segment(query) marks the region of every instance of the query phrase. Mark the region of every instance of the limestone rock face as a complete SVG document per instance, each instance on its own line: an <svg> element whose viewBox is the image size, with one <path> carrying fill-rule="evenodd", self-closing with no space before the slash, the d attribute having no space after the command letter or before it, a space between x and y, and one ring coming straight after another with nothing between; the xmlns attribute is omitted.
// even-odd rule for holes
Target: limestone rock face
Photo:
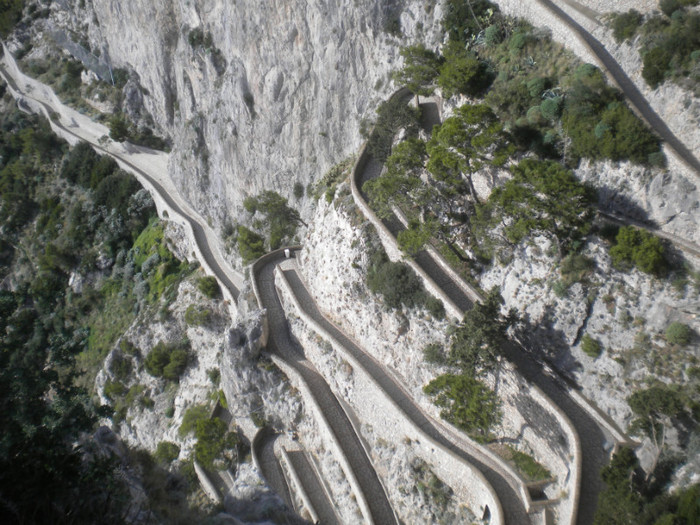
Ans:
<svg viewBox="0 0 700 525"><path fill-rule="evenodd" d="M419 39L433 46L439 37L440 7L422 1L362 0L261 2L257 0L95 0L91 2L62 2L52 19L88 34L92 49L103 49L114 67L127 68L144 89L144 104L160 130L173 138L171 174L190 201L217 224L234 217L244 196L272 188L290 198L295 181L305 185L360 145L359 121L374 115L374 109L394 89L389 73L398 67L399 46ZM384 29L398 18L404 36L393 36Z"/></svg>

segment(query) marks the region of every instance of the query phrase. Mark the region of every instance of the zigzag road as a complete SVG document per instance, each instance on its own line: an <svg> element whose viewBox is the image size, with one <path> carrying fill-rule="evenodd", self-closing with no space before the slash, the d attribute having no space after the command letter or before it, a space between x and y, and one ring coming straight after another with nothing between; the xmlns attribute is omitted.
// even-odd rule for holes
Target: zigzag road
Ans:
<svg viewBox="0 0 700 525"><path fill-rule="evenodd" d="M541 363L537 362L526 350L512 343L503 348L504 356L515 365L524 378L537 386L563 411L575 427L580 439L583 460L581 478L578 514L576 524L581 525L588 525L593 522L598 494L602 487L599 471L602 467L607 464L609 457L603 446L607 441L602 430L586 411L581 408L569 395L568 388L563 381L545 374ZM471 309L473 303L461 288L454 283L449 275L440 266L427 251L422 251L413 258L418 264L435 282L463 313ZM367 153L368 157L355 182L360 189L364 182L378 176L381 172L383 166ZM404 227L395 216L383 222L395 238ZM367 196L360 190L361 197L367 202Z"/></svg>
<svg viewBox="0 0 700 525"><path fill-rule="evenodd" d="M466 450L457 446L439 430L416 403L394 379L388 375L384 368L326 318L320 311L296 271L287 269L284 274L293 292L304 311L322 327L358 361L381 389L400 407L406 417L438 443L456 454L479 470L496 491L503 507L506 523L517 525L529 523L530 520L521 500L515 490L502 475Z"/></svg>
<svg viewBox="0 0 700 525"><path fill-rule="evenodd" d="M284 257L284 252L278 252L277 257L268 258L260 268L254 267L253 276L260 292L261 301L267 312L269 330L268 351L277 355L300 374L308 386L330 425L331 430L340 444L351 466L355 476L368 504L374 522L378 525L388 525L397 522L383 487L348 417L328 385L323 378L303 355L299 348L292 340L288 323L276 290L274 280L275 267Z"/></svg>
<svg viewBox="0 0 700 525"><path fill-rule="evenodd" d="M396 523L396 518L377 475L345 413L325 381L299 351L291 340L286 319L274 286L273 271L277 261L270 261L253 277L258 281L264 306L267 310L270 330L270 339L268 343L268 350L275 353L293 367L304 378L329 422L338 441L341 445L368 503L374 524L388 525ZM99 144L72 131L50 117L55 109L48 104L23 92L19 88L10 74L0 64L0 73L13 91L40 104L47 118L63 132L83 141L89 142L91 146L100 152L114 157L147 181L170 208L185 219L191 227L197 244L205 260L216 276L229 291L234 299L238 299L239 291L224 269L219 264L213 254L202 225L179 206L164 187L153 177L123 156L110 151Z"/></svg>

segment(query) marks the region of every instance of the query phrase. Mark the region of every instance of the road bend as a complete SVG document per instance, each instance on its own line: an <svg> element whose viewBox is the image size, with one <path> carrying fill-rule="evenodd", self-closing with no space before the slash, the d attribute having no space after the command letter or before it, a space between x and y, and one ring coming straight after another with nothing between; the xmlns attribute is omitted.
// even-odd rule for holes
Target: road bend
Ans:
<svg viewBox="0 0 700 525"><path fill-rule="evenodd" d="M618 63L599 41L595 38L573 18L551 0L537 0L554 14L581 37L591 50L598 58L620 89L656 133L677 153L679 157L700 176L700 161L670 129L663 120L653 109L647 100Z"/></svg>
<svg viewBox="0 0 700 525"><path fill-rule="evenodd" d="M340 445L357 480L359 486L368 504L372 519L376 525L398 524L396 518L383 487L367 454L346 413L324 379L304 356L301 350L292 340L288 323L274 284L274 271L277 264L284 259L284 253L279 253L278 257L268 260L253 276L257 283L262 304L267 311L269 334L267 350L283 360L302 376L313 396L328 422L331 431Z"/></svg>
<svg viewBox="0 0 700 525"><path fill-rule="evenodd" d="M258 459L258 464L262 475L269 485L290 509L294 509L293 503L287 481L277 457L274 452L275 441L280 436L270 428L265 426L256 436L253 443L254 452Z"/></svg>
<svg viewBox="0 0 700 525"><path fill-rule="evenodd" d="M324 525L340 525L333 506L326 493L321 481L318 477L315 470L311 464L306 452L302 450L287 451L287 456L292 467L303 482L305 491L312 505L318 516L319 522Z"/></svg>
<svg viewBox="0 0 700 525"><path fill-rule="evenodd" d="M296 270L287 270L283 272L294 294L305 312L324 329L356 359L379 387L392 399L407 418L439 444L449 450L481 472L496 492L503 508L506 524L519 525L530 523L530 519L521 499L511 484L518 480L509 480L479 459L470 451L457 445L444 435L397 381L386 372L385 368L334 325L321 313Z"/></svg>
<svg viewBox="0 0 700 525"><path fill-rule="evenodd" d="M126 156L110 151L93 141L67 128L57 121L51 118L51 114L55 111L50 105L23 92L19 88L10 74L0 64L0 73L11 88L23 97L31 99L42 106L45 112L45 116L58 128L64 132L82 141L88 142L95 150L112 157L126 165L131 170L147 181L169 207L190 225L196 242L204 259L218 279L230 292L234 300L238 299L239 291L227 273L218 262L207 239L203 226L178 205L165 188L152 176L129 160Z"/></svg>
<svg viewBox="0 0 700 525"><path fill-rule="evenodd" d="M608 463L609 455L605 448L607 441L604 433L588 413L573 400L568 391L569 387L562 379L546 374L542 363L533 355L514 343L509 343L502 349L505 357L512 362L525 379L538 387L566 414L579 436L583 461L582 466L579 502L577 520L577 525L590 525L593 521L598 495L602 487L599 470ZM473 303L463 290L453 282L451 278L433 258L431 254L424 250L413 258L417 263L463 313L471 309ZM370 155L363 169L357 176L361 196L367 203L367 198L360 186L366 181L379 176L383 166ZM383 221L394 238L405 228L396 216Z"/></svg>

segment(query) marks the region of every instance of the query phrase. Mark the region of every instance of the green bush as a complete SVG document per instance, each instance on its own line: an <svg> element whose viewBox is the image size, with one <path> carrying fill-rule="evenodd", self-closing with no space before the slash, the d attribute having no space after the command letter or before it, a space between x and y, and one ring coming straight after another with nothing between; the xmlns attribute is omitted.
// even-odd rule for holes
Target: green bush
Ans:
<svg viewBox="0 0 700 525"><path fill-rule="evenodd" d="M24 0L0 0L0 34L3 38L7 37L15 25L21 18Z"/></svg>
<svg viewBox="0 0 700 525"><path fill-rule="evenodd" d="M376 160L383 163L387 159L390 154L394 138L400 129L405 129L407 137L417 136L419 128L419 122L420 110L409 106L402 100L397 97L391 99L382 103L377 110L377 118L373 129L368 140L367 147L369 151Z"/></svg>
<svg viewBox="0 0 700 525"><path fill-rule="evenodd" d="M641 271L649 274L660 275L664 274L667 269L664 247L660 239L647 231L630 226L624 226L619 229L616 239L616 244L609 250L614 265L623 269L633 265Z"/></svg>
<svg viewBox="0 0 700 525"><path fill-rule="evenodd" d="M237 230L238 234L237 242L240 255L241 255L244 264L248 264L265 254L264 238L260 235L244 226L240 225Z"/></svg>
<svg viewBox="0 0 700 525"><path fill-rule="evenodd" d="M132 363L131 359L125 357L115 353L111 362L110 369L116 379L120 381L126 381L131 374L132 370Z"/></svg>
<svg viewBox="0 0 700 525"><path fill-rule="evenodd" d="M424 360L429 363L442 365L446 364L447 360L443 347L437 343L432 343L424 346L423 352Z"/></svg>
<svg viewBox="0 0 700 525"><path fill-rule="evenodd" d="M492 47L500 43L503 39L503 31L500 25L492 25L487 27L484 33L484 40L487 46Z"/></svg>
<svg viewBox="0 0 700 525"><path fill-rule="evenodd" d="M501 418L500 403L497 395L479 380L464 374L458 375L446 374L438 377L424 387L424 392L433 398L436 405L442 409L440 414L442 418L461 429L478 441L484 441L488 437L491 427L499 422Z"/></svg>
<svg viewBox="0 0 700 525"><path fill-rule="evenodd" d="M655 88L665 80L666 74L671 64L672 54L663 47L658 46L651 49L644 54L643 59L643 65L642 76L651 88Z"/></svg>
<svg viewBox="0 0 700 525"><path fill-rule="evenodd" d="M108 380L105 384L103 390L105 397L113 401L122 396L127 392L127 388L122 382L118 381L114 381Z"/></svg>
<svg viewBox="0 0 700 525"><path fill-rule="evenodd" d="M631 38L634 36L642 21L643 17L638 11L632 9L628 11L629 12L616 14L612 22L613 36L618 43Z"/></svg>
<svg viewBox="0 0 700 525"><path fill-rule="evenodd" d="M474 37L478 35L482 28L490 24L492 16L499 11L498 6L487 0L446 0L443 7L443 17L442 22L443 30L447 32L450 40L459 42L465 45Z"/></svg>
<svg viewBox="0 0 700 525"><path fill-rule="evenodd" d="M163 441L158 443L154 456L157 461L164 464L169 464L178 458L180 451L180 447L175 443L167 441Z"/></svg>
<svg viewBox="0 0 700 525"><path fill-rule="evenodd" d="M514 52L518 52L524 48L527 42L527 35L519 31L512 34L508 45L510 50Z"/></svg>
<svg viewBox="0 0 700 525"><path fill-rule="evenodd" d="M206 276L198 279L197 284L198 288L202 294L211 299L217 298L221 296L221 290L218 282L215 277L211 276Z"/></svg>
<svg viewBox="0 0 700 525"><path fill-rule="evenodd" d="M225 460L231 458L226 458L224 452L228 450L232 450L237 454L238 447L241 443L238 433L227 431L227 424L219 418L212 418L210 419L201 419L196 422L195 431L195 436L197 439L194 450L197 461L206 469L212 469L216 460Z"/></svg>
<svg viewBox="0 0 700 525"><path fill-rule="evenodd" d="M581 340L581 347L584 353L593 358L597 358L601 354L603 349L601 344L595 339L586 333Z"/></svg>
<svg viewBox="0 0 700 525"><path fill-rule="evenodd" d="M186 410L183 416L181 425L178 431L178 435L182 438L195 431L197 422L209 418L209 410L207 406L203 405L193 405Z"/></svg>
<svg viewBox="0 0 700 525"><path fill-rule="evenodd" d="M203 308L193 304L188 306L188 307L185 313L185 322L190 326L206 326L211 322L212 318L212 314L209 309Z"/></svg>
<svg viewBox="0 0 700 525"><path fill-rule="evenodd" d="M436 319L443 319L445 316L445 310L443 302L439 299L432 296L428 296L425 302L426 308L432 317Z"/></svg>
<svg viewBox="0 0 700 525"><path fill-rule="evenodd" d="M543 117L548 120L552 121L558 119L561 114L563 106L563 101L562 97L554 97L552 98L547 98L543 100L540 106L541 112Z"/></svg>
<svg viewBox="0 0 700 525"><path fill-rule="evenodd" d="M295 182L294 186L293 187L293 193L294 197L298 200L302 198L304 194L304 187L302 183L300 182Z"/></svg>
<svg viewBox="0 0 700 525"><path fill-rule="evenodd" d="M410 308L423 305L425 301L425 292L421 282L410 267L405 264L391 262L383 251L380 250L371 255L370 265L367 276L367 283L370 291L381 296L385 304L390 308L397 309L403 306Z"/></svg>
<svg viewBox="0 0 700 525"><path fill-rule="evenodd" d="M510 451L512 460L520 472L524 474L530 481L550 479L552 476L549 470L538 462L531 456L512 447L508 446Z"/></svg>
<svg viewBox="0 0 700 525"><path fill-rule="evenodd" d="M123 115L119 114L114 114L110 120L109 125L110 131L109 135L111 139L117 142L122 142L126 140L130 137L130 131L128 122Z"/></svg>
<svg viewBox="0 0 700 525"><path fill-rule="evenodd" d="M183 342L176 344L166 344L161 341L151 350L144 362L144 366L147 372L153 376L172 381L177 381L187 367L189 359L189 342Z"/></svg>
<svg viewBox="0 0 700 525"><path fill-rule="evenodd" d="M690 343L693 332L691 328L686 324L678 322L673 322L666 328L666 339L669 343L684 346Z"/></svg>

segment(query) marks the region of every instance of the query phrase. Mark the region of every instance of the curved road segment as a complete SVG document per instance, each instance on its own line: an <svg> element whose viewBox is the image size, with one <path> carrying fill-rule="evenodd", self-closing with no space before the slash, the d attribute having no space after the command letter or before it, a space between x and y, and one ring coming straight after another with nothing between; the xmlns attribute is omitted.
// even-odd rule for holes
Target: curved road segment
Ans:
<svg viewBox="0 0 700 525"><path fill-rule="evenodd" d="M320 311L296 271L287 269L284 274L294 294L305 312L343 346L363 367L376 383L398 406L408 419L438 443L478 469L495 490L501 502L507 524L522 525L531 522L518 494L502 475L467 451L457 446L441 432L407 393L384 369L382 365L378 363L326 318Z"/></svg>
<svg viewBox="0 0 700 525"><path fill-rule="evenodd" d="M292 339L286 317L275 287L274 278L275 267L284 257L284 252L279 252L276 258L270 258L253 276L257 283L263 305L267 312L269 330L268 351L278 356L301 375L329 423L330 429L341 446L368 504L374 523L378 525L388 525L397 523L395 516L382 485L351 423L339 402L324 379L304 356Z"/></svg>
<svg viewBox="0 0 700 525"><path fill-rule="evenodd" d="M143 170L135 165L122 155L109 151L100 145L85 138L75 133L50 117L54 110L46 103L22 92L7 71L0 64L0 74L13 90L25 97L30 98L41 105L45 111L47 117L56 127L78 139L87 142L95 149L102 153L117 159L146 180L166 203L169 207L186 220L192 229L195 240L201 251L203 258L222 283L230 292L234 300L238 299L239 291L227 274L217 261L207 240L203 227L180 207L159 182Z"/></svg>
<svg viewBox="0 0 700 525"><path fill-rule="evenodd" d="M274 446L276 439L280 436L267 426L255 436L253 443L254 452L258 459L258 464L262 475L269 485L290 509L294 509L293 503L290 493L289 487L281 466L274 452Z"/></svg>
<svg viewBox="0 0 700 525"><path fill-rule="evenodd" d="M682 143L653 109L644 96L618 63L599 41L562 9L550 0L537 0L551 11L581 37L591 50L595 54L622 91L656 133L678 154L680 158L694 170L696 174L700 174L700 160Z"/></svg>
<svg viewBox="0 0 700 525"><path fill-rule="evenodd" d="M374 522L379 525L389 525L397 523L394 513L379 479L366 453L347 416L325 381L305 358L291 340L286 319L274 286L273 271L277 261L272 261L260 269L259 274L254 276L259 282L264 306L267 310L270 330L268 349L284 360L303 377L324 413L338 441L342 447L368 503ZM158 181L121 155L114 153L91 141L87 141L98 151L116 158L149 182L163 200L190 224L197 244L204 258L216 276L230 292L234 299L238 299L239 291L214 257L202 226L179 206ZM13 90L25 97L30 98L40 104L53 124L66 133L82 141L87 140L50 118L53 110L47 103L24 94L4 68L0 65L0 73Z"/></svg>
<svg viewBox="0 0 700 525"><path fill-rule="evenodd" d="M581 442L582 466L577 525L589 525L593 522L598 494L603 486L600 476L600 469L608 463L609 456L604 447L607 441L603 431L587 412L572 399L563 380L545 374L541 363L524 349L510 342L503 349L503 355L514 364L524 378L538 387L565 413L575 428ZM471 309L473 303L463 290L453 282L451 278L440 266L427 251L423 250L414 257L415 261L444 292L463 313ZM366 151L367 158L364 166L357 175L357 185L363 198L367 203L367 196L361 189L364 182L380 175L383 166ZM389 220L383 221L395 239L398 234L405 226L393 215Z"/></svg>

